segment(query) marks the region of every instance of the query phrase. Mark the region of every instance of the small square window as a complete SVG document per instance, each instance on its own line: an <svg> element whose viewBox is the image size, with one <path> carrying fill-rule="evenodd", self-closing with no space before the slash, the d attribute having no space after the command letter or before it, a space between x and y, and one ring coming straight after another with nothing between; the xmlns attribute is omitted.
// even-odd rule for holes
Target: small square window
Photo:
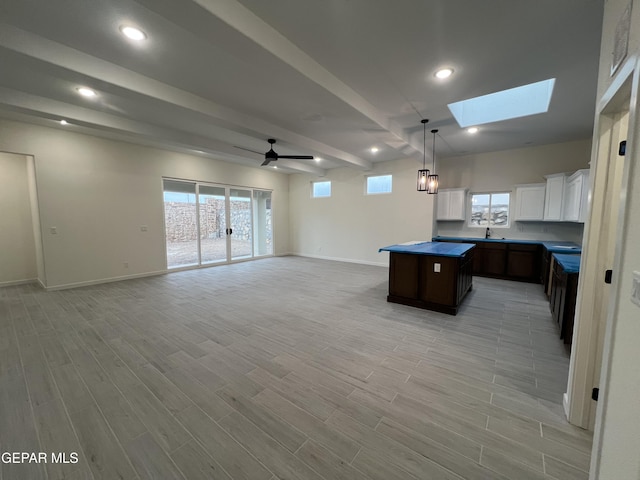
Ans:
<svg viewBox="0 0 640 480"><path fill-rule="evenodd" d="M366 194L368 195L373 194L392 193L392 175L377 175L375 176L368 176L366 180Z"/></svg>
<svg viewBox="0 0 640 480"><path fill-rule="evenodd" d="M331 181L319 181L317 182L312 182L312 197L316 198L331 197Z"/></svg>
<svg viewBox="0 0 640 480"><path fill-rule="evenodd" d="M484 193L482 194L471 194L471 216L469 225L473 227L509 227L509 221L510 193Z"/></svg>

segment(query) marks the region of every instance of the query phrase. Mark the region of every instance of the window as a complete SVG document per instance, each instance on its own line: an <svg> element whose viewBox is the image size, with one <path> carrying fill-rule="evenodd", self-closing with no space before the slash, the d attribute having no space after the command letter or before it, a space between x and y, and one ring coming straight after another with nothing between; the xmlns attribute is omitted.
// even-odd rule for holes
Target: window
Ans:
<svg viewBox="0 0 640 480"><path fill-rule="evenodd" d="M319 181L317 182L312 182L312 197L314 198L331 197L331 181Z"/></svg>
<svg viewBox="0 0 640 480"><path fill-rule="evenodd" d="M471 209L470 226L487 227L509 227L509 221L510 193L486 193L482 194L471 194Z"/></svg>
<svg viewBox="0 0 640 480"><path fill-rule="evenodd" d="M378 175L376 176L368 176L366 180L366 194L373 194L392 193L392 175Z"/></svg>

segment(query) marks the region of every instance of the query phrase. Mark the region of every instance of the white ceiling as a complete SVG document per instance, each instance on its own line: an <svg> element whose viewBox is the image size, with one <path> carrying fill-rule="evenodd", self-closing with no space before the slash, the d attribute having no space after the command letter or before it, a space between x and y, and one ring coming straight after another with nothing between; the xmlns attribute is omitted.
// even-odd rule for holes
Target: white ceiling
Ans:
<svg viewBox="0 0 640 480"><path fill-rule="evenodd" d="M321 156L323 161L277 161L283 172L305 171L322 175L325 169L348 165L366 170L375 162L410 156L422 161L423 137L421 118L430 118L428 129L439 128L436 150L438 158L589 138L592 132L602 16L603 0L170 0L3 0L0 4L0 116L194 153L259 167L262 157L234 147L239 146L264 153L269 136L277 139L277 153ZM457 125L446 105L461 100L550 78L557 79L548 113L485 125L472 137ZM122 24L138 25L149 36L144 42L134 44L118 31ZM455 74L445 82L432 75L441 66L453 66ZM77 95L78 86L87 86L99 93L94 100ZM431 157L431 134L427 132L427 158ZM71 125L63 127L56 122L64 117ZM376 155L368 150L375 145L381 149Z"/></svg>

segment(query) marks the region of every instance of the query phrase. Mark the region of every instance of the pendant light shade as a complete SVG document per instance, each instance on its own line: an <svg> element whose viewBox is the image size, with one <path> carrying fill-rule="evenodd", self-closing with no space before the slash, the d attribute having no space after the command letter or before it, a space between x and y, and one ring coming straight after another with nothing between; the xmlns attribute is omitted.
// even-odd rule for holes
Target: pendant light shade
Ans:
<svg viewBox="0 0 640 480"><path fill-rule="evenodd" d="M427 194L438 194L438 176L435 172L435 165L436 161L435 150L435 140L438 130L434 129L430 131L433 133L433 146L432 155L433 163L432 174L428 175L427 184Z"/></svg>
<svg viewBox="0 0 640 480"><path fill-rule="evenodd" d="M428 119L422 119L421 122L423 125L423 169L418 170L417 187L417 191L428 191L428 183L430 175L430 171L426 167L426 124L428 121Z"/></svg>

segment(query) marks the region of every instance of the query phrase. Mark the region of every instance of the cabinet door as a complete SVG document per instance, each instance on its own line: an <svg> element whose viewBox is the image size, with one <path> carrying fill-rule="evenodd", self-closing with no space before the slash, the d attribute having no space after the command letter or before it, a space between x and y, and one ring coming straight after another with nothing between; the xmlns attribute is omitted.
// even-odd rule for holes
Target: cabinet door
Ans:
<svg viewBox="0 0 640 480"><path fill-rule="evenodd" d="M544 214L545 190L546 186L545 183L540 185L522 186L516 187L516 204L515 221L530 221L543 220Z"/></svg>
<svg viewBox="0 0 640 480"><path fill-rule="evenodd" d="M499 244L494 246L490 244L485 244L483 251L483 273L487 275L500 277L505 275L507 260L507 252L505 244Z"/></svg>
<svg viewBox="0 0 640 480"><path fill-rule="evenodd" d="M540 251L538 245L520 245L513 244L509 245L507 261L507 276L521 280L536 281L539 279L540 261Z"/></svg>
<svg viewBox="0 0 640 480"><path fill-rule="evenodd" d="M551 221L559 221L563 220L563 206L565 183L565 175L558 175L547 179L545 198L544 220Z"/></svg>
<svg viewBox="0 0 640 480"><path fill-rule="evenodd" d="M452 220L465 220L466 200L466 194L465 190L454 190L449 193L449 218Z"/></svg>
<svg viewBox="0 0 640 480"><path fill-rule="evenodd" d="M437 220L445 220L449 218L451 192L447 191L440 191L437 197Z"/></svg>
<svg viewBox="0 0 640 480"><path fill-rule="evenodd" d="M569 181L566 186L564 204L564 221L578 221L579 217L579 212L581 192L582 177L578 176Z"/></svg>

